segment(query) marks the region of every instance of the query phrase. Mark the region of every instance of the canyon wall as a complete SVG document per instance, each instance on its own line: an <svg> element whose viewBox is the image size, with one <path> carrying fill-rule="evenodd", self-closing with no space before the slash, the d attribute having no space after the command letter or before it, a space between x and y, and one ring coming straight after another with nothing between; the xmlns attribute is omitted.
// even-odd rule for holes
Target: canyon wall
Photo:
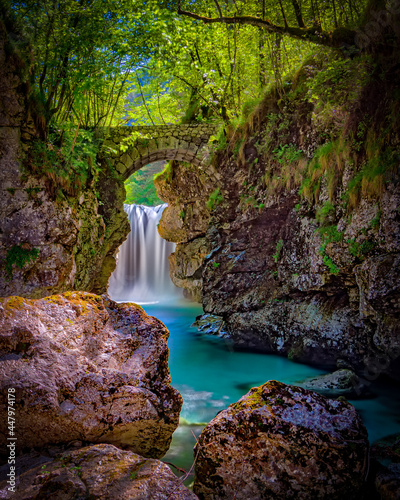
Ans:
<svg viewBox="0 0 400 500"><path fill-rule="evenodd" d="M178 243L177 250L171 258L171 274L176 285L185 287L189 295L202 301L206 317L202 323L215 319L221 320L221 330L233 340L237 348L278 353L299 361L328 367L349 366L374 376L384 371L399 376L400 332L400 299L399 129L397 120L400 104L393 82L399 79L397 66L389 64L384 71L370 58L324 62L322 57L306 62L283 93L269 92L243 125L221 131L212 164L202 170L175 164L157 184L159 196L171 204L160 224L160 235Z"/></svg>
<svg viewBox="0 0 400 500"><path fill-rule="evenodd" d="M0 297L14 294L35 298L72 289L104 292L110 275L115 266L114 254L130 230L123 208L125 193L123 183L105 161L96 168L101 171L95 176L93 167L88 167L88 176L85 183L68 191L54 180L63 167L62 162L46 163L54 152L41 133L41 117L30 98L29 73L29 47L12 32L13 27L0 23L0 65L2 69L0 76L0 184L1 188L0 207Z"/></svg>

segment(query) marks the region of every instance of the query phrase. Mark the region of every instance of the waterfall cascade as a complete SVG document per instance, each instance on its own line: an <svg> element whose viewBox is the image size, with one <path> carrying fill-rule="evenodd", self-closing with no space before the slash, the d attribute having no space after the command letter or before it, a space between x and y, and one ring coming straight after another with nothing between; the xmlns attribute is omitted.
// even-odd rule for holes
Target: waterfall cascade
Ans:
<svg viewBox="0 0 400 500"><path fill-rule="evenodd" d="M124 205L124 209L128 216L131 226L131 230L125 242L121 245L117 258L117 267L110 278L108 291L111 298L116 301L130 301L138 303L152 303L179 296L181 291L174 286L169 276L168 256L175 250L175 244L162 239L158 233L157 225L167 204L150 207L140 205Z"/></svg>

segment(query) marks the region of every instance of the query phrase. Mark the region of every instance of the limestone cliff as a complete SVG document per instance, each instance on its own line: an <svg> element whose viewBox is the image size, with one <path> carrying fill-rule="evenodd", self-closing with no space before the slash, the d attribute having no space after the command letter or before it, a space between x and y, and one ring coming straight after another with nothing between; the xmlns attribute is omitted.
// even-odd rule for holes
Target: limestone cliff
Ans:
<svg viewBox="0 0 400 500"><path fill-rule="evenodd" d="M0 158L0 263L0 296L16 294L28 297L42 297L49 294L74 289L104 292L108 278L115 266L114 254L128 233L129 227L123 208L125 193L123 184L114 170L105 163L95 169L89 166L87 180L80 185L72 180L69 191L57 178L57 172L62 169L62 162L53 161L50 169L46 162L53 151L43 137L40 113L36 110L30 97L29 76L29 47L18 48L18 35L14 32L12 42L7 32L12 32L12 26L5 27L4 23L0 22Z"/></svg>
<svg viewBox="0 0 400 500"><path fill-rule="evenodd" d="M207 206L207 201L215 186L213 185L222 183L222 176L212 164L200 169L186 163L180 163L173 161L162 174L155 178L155 184L159 197L169 204L164 211L158 228L161 236L168 241L177 243L176 251L169 257L171 279L175 285L184 289L185 295L200 302L202 290L202 272L204 260L209 252L210 245L205 237L211 210Z"/></svg>
<svg viewBox="0 0 400 500"><path fill-rule="evenodd" d="M296 360L333 367L350 365L374 377L385 371L398 372L400 347L399 298L400 267L399 166L400 161L398 117L400 104L396 83L399 79L399 69L392 61L378 62L370 57L351 60L337 58L326 62L322 56L306 62L281 93L269 92L243 125L221 132L217 147L223 151L215 156L209 171L218 173L218 177L195 170L186 176L182 166L175 166L159 188L160 198L168 200L171 206L161 223L161 234L179 243L172 261L175 284L190 288L195 278L205 312L222 317L225 322L224 328L238 347L283 354ZM198 229L197 233L192 232L192 217ZM196 207L192 214L186 206Z"/></svg>

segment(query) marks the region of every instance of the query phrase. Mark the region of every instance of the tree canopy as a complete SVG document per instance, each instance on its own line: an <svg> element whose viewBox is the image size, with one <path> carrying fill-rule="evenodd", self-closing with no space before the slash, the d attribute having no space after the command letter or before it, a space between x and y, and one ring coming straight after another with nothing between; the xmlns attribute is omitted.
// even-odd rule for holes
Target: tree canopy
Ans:
<svg viewBox="0 0 400 500"><path fill-rule="evenodd" d="M270 0L161 0L2 0L31 44L34 61L32 77L35 98L48 125L55 125L61 130L66 123L88 129L125 123L160 124L182 121L218 119L228 121L240 115L249 105L257 100L269 84L284 89L286 79L317 45L323 50L348 47L368 8L379 5L380 0L371 0L369 7L366 0L281 0L277 2Z"/></svg>

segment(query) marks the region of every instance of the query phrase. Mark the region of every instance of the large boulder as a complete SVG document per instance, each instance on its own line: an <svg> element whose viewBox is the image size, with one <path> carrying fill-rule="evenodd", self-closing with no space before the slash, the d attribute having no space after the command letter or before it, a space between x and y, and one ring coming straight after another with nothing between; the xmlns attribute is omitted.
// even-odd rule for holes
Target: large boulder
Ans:
<svg viewBox="0 0 400 500"><path fill-rule="evenodd" d="M173 431L177 428L182 400L180 394L170 386L167 339L170 333L161 322L145 313L142 308L133 304L118 304L106 298L83 292L69 292L36 300L11 297L0 300L0 411L4 416L7 406L7 394L11 398L17 419L16 432L19 450L79 440L87 442L106 442L125 447L146 457L161 457L168 449ZM7 435L6 419L1 420L0 448L5 449Z"/></svg>
<svg viewBox="0 0 400 500"><path fill-rule="evenodd" d="M233 499L252 500L269 498L280 499L308 499L312 498L347 499L356 498L363 484L367 469L367 453L368 447L367 432L355 409L350 404L328 399L323 396L301 388L290 386L271 380L260 387L252 389L237 402L218 414L203 430L195 450L197 455L194 490L200 499Z"/></svg>
<svg viewBox="0 0 400 500"><path fill-rule="evenodd" d="M123 451L110 444L97 444L77 450L65 452L53 458L43 459L39 463L18 476L14 490L9 490L10 486L6 481L0 481L0 498L37 499L49 498L67 500L90 498L90 499L149 500L164 500L168 498L176 500L191 500L196 498L171 471L168 466L159 460L145 458L128 451Z"/></svg>

